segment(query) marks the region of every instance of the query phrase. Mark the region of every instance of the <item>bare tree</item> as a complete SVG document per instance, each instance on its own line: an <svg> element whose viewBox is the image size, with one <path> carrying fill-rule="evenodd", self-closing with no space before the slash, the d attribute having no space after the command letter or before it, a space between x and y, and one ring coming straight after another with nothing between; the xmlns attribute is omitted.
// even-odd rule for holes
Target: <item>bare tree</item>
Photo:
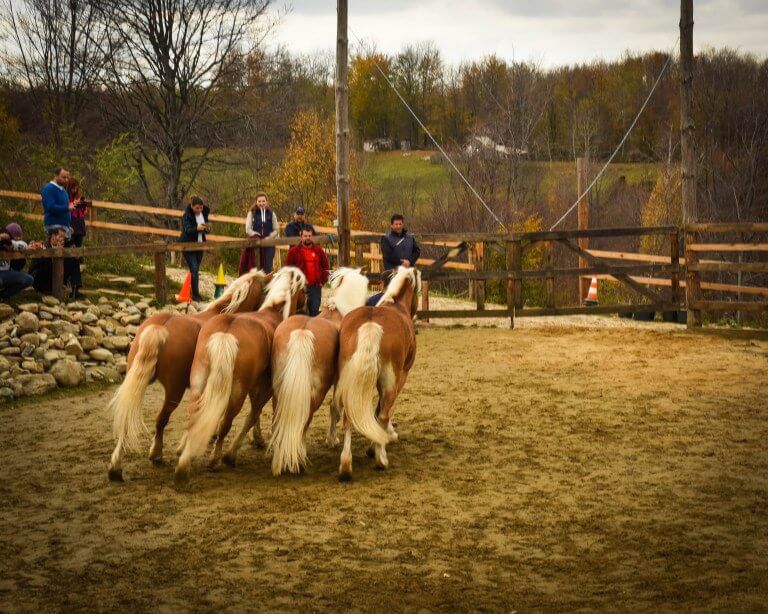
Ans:
<svg viewBox="0 0 768 614"><path fill-rule="evenodd" d="M114 104L107 111L115 121L135 135L138 143L136 161L141 181L150 202L170 208L179 208L199 173L211 160L212 149L223 144L220 139L222 128L232 119L219 104L224 90L221 86L232 66L232 57L248 51L242 48L264 29L258 29L270 0L100 0L100 13L103 21L116 35L108 41L109 68L106 83ZM148 165L161 177L162 194L155 189L144 170Z"/></svg>
<svg viewBox="0 0 768 614"><path fill-rule="evenodd" d="M95 19L96 6L93 0L3 0L0 21L0 32L8 41L1 56L12 81L28 88L33 103L42 109L46 125L55 145L61 145L61 130L76 123L102 75L106 60L103 49L108 34L104 24Z"/></svg>

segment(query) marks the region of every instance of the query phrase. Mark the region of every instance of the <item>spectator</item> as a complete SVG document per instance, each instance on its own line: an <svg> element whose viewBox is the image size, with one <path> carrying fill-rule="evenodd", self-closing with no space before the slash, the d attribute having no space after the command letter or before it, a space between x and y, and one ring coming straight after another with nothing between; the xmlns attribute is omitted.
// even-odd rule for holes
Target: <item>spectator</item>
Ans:
<svg viewBox="0 0 768 614"><path fill-rule="evenodd" d="M40 258L32 260L29 273L34 277L33 286L39 293L51 293L53 284L53 264L51 258ZM64 284L72 287L71 298L76 299L84 298L77 290L82 286L80 276L80 264L78 258L64 258ZM50 234L43 245L34 247L40 247L47 249L61 247L73 247L71 240L67 238L67 233L62 227Z"/></svg>
<svg viewBox="0 0 768 614"><path fill-rule="evenodd" d="M22 270L25 260L0 260L0 299L7 299L33 284L33 277ZM14 251L27 249L27 244L21 240L22 230L18 224L11 222L0 234L0 251Z"/></svg>
<svg viewBox="0 0 768 614"><path fill-rule="evenodd" d="M279 233L279 222L274 212L270 209L266 193L260 191L256 196L256 201L250 208L246 218L245 228L248 238L276 238ZM241 254L237 274L242 275L256 266L255 248L245 248ZM267 273L272 272L275 252L275 246L260 248L260 261L261 269Z"/></svg>
<svg viewBox="0 0 768 614"><path fill-rule="evenodd" d="M299 244L291 247L286 258L286 266L296 266L305 274L307 281L306 289L308 312L310 316L316 316L320 310L322 286L328 281L330 265L327 256L322 248L314 243L312 229L305 227L301 232Z"/></svg>
<svg viewBox="0 0 768 614"><path fill-rule="evenodd" d="M70 177L67 188L70 206L71 214L72 242L74 247L82 247L86 231L86 222L87 208L92 204L83 197L80 186L80 182L77 179Z"/></svg>
<svg viewBox="0 0 768 614"><path fill-rule="evenodd" d="M400 266L414 267L420 255L420 248L415 238L404 226L404 219L402 215L398 214L391 215L391 228L389 232L381 238L380 244L385 271L395 269Z"/></svg>
<svg viewBox="0 0 768 614"><path fill-rule="evenodd" d="M67 187L69 180L69 172L60 167L55 170L54 178L42 188L41 193L44 216L44 228L49 235L63 228L69 238L71 231L71 208Z"/></svg>
<svg viewBox="0 0 768 614"><path fill-rule="evenodd" d="M209 229L209 209L200 197L194 195L185 210L182 219L182 229L179 240L181 242L196 242L201 243L206 241L206 235ZM184 251L183 253L192 277L192 300L199 302L203 300L199 291L199 271L204 251Z"/></svg>
<svg viewBox="0 0 768 614"><path fill-rule="evenodd" d="M299 237L302 231L306 226L310 229L313 235L317 234L313 226L306 221L305 212L304 208L300 205L295 208L295 209L292 221L285 226L284 233L286 237Z"/></svg>

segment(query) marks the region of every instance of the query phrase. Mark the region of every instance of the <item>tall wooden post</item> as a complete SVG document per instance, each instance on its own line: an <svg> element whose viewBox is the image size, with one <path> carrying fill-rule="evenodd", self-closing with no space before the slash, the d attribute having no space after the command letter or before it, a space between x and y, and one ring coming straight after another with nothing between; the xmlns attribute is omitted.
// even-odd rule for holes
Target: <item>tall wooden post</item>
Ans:
<svg viewBox="0 0 768 614"><path fill-rule="evenodd" d="M692 115L693 91L693 0L681 0L679 29L680 33L680 111L681 146L682 178L682 220L684 225L697 221L696 194L696 178L694 140L694 125Z"/></svg>
<svg viewBox="0 0 768 614"><path fill-rule="evenodd" d="M515 311L515 286L518 282L513 275L515 265L514 252L514 242L508 239L505 243L505 269L508 274L506 289L506 303L510 319L510 328L514 329Z"/></svg>
<svg viewBox="0 0 768 614"><path fill-rule="evenodd" d="M588 167L588 159L580 156L577 160L577 195L581 196L587 188ZM584 195L578 202L578 230L589 229L589 203L588 196ZM579 304L583 304L587 296L590 283L590 279L579 276ZM585 237L578 239L578 244L581 249L587 250L589 246L589 239ZM583 257L579 256L578 263L579 268L585 268L589 266L587 262Z"/></svg>
<svg viewBox="0 0 768 614"><path fill-rule="evenodd" d="M336 117L336 166L337 212L339 243L338 262L339 266L350 266L350 223L349 200L349 145L348 100L349 96L348 81L348 4L347 0L337 0L337 35L335 89Z"/></svg>
<svg viewBox="0 0 768 614"><path fill-rule="evenodd" d="M698 261L698 252L689 249L689 246L696 242L696 235L686 229L685 235L686 281L687 328L691 328L700 327L702 323L702 312L697 304L701 297L700 278L699 272L691 270Z"/></svg>

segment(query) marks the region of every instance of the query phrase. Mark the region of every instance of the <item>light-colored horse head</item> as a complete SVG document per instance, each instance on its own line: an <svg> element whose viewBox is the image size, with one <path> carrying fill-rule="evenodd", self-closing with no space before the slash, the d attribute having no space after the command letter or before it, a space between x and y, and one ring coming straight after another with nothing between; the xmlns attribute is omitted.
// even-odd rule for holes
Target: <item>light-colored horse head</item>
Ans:
<svg viewBox="0 0 768 614"><path fill-rule="evenodd" d="M418 308L418 296L421 290L421 276L420 271L412 267L408 267L400 266L391 279L383 295L376 306L381 306L395 303L410 289L412 289L411 299L409 307L412 316L415 315Z"/></svg>
<svg viewBox="0 0 768 614"><path fill-rule="evenodd" d="M364 305L366 301L369 281L367 277L363 275L360 268L354 268L342 267L337 270L332 272L330 276L330 283L331 289L334 293L328 304L328 309L336 309L343 316L350 311Z"/></svg>
<svg viewBox="0 0 768 614"><path fill-rule="evenodd" d="M269 308L275 308L282 305L284 319L288 318L303 296L303 292L306 286L306 278L302 271L295 267L288 266L282 268L274 275L267 288L267 295L259 311Z"/></svg>
<svg viewBox="0 0 768 614"><path fill-rule="evenodd" d="M244 302L251 296L252 290L259 289L262 299L264 286L269 281L270 276L258 269L253 269L234 280L225 290L222 296L208 304L205 310L219 310L223 313L233 313L239 311Z"/></svg>

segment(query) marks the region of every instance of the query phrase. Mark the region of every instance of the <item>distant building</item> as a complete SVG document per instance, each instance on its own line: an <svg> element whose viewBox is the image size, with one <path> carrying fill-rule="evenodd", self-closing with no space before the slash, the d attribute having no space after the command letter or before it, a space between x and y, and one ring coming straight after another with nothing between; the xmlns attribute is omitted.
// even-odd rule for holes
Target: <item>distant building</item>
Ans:
<svg viewBox="0 0 768 614"><path fill-rule="evenodd" d="M490 154L497 155L501 157L509 157L510 155L521 156L528 154L528 150L516 148L508 147L502 144L497 143L487 136L483 135L473 135L463 147L465 154L472 156L478 154Z"/></svg>
<svg viewBox="0 0 768 614"><path fill-rule="evenodd" d="M391 151L395 149L395 144L392 139L384 138L376 138L378 139L367 140L363 142L363 151L368 152Z"/></svg>

